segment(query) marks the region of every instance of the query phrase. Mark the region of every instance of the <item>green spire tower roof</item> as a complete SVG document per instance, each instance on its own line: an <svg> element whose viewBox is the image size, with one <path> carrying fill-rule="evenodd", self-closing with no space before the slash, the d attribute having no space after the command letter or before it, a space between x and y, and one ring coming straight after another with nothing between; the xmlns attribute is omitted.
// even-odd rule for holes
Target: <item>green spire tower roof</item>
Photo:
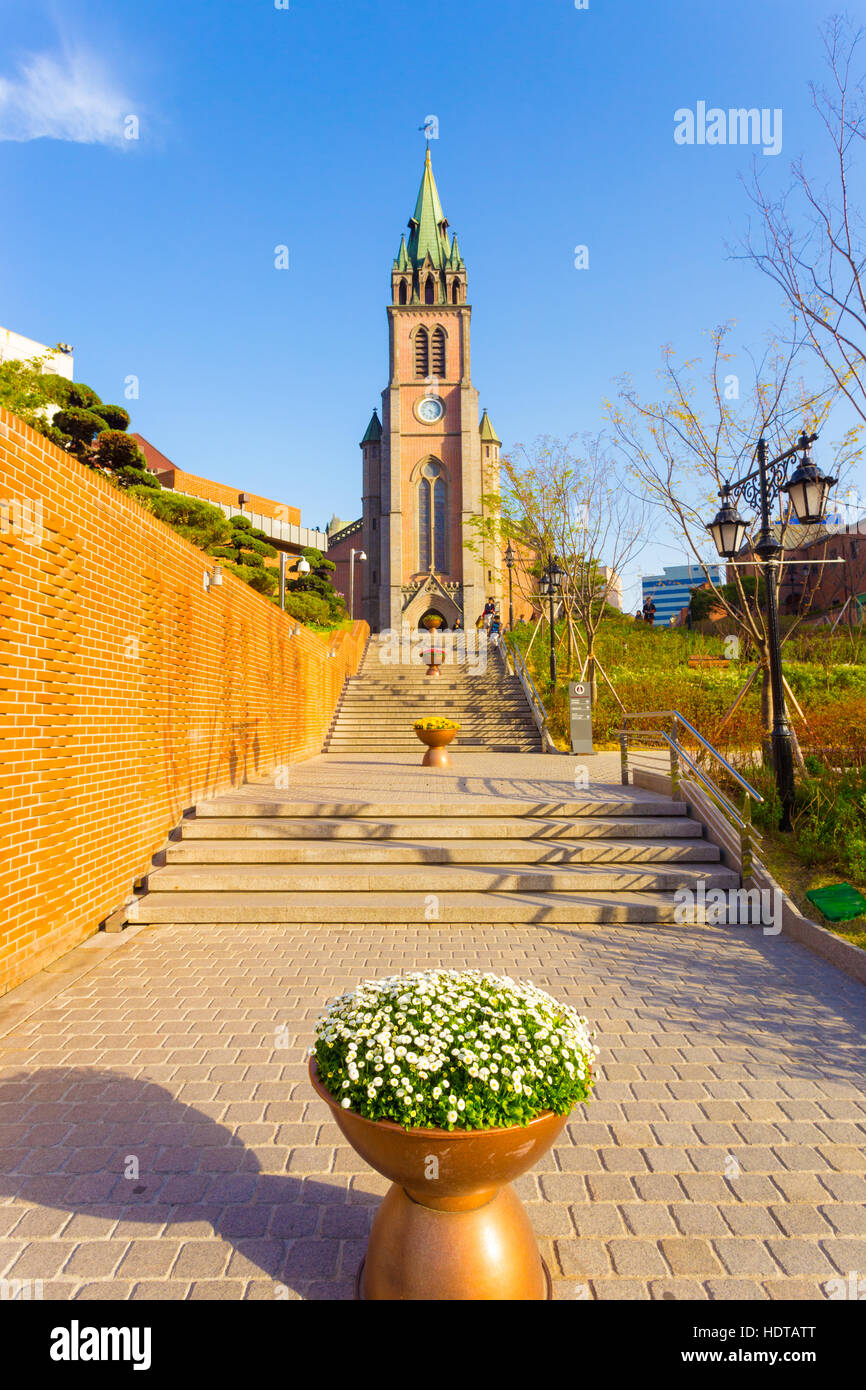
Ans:
<svg viewBox="0 0 866 1390"><path fill-rule="evenodd" d="M443 269L451 263L452 247L448 232L448 223L443 211L432 169L429 147L428 147L423 175L414 213L409 222L410 234L407 253L410 262L416 267L422 265L429 253L434 268Z"/></svg>
<svg viewBox="0 0 866 1390"><path fill-rule="evenodd" d="M362 446L369 443L376 443L382 438L382 427L375 409L364 436L361 442Z"/></svg>
<svg viewBox="0 0 866 1390"><path fill-rule="evenodd" d="M480 437L483 442L494 443L501 446L501 441L498 437L490 420L486 409L485 408L480 425Z"/></svg>

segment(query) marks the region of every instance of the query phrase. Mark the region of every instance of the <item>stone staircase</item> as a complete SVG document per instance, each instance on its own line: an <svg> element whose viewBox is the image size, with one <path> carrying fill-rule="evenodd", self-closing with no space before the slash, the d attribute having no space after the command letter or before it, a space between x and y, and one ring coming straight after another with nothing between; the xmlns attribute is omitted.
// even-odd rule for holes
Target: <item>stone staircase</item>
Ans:
<svg viewBox="0 0 866 1390"><path fill-rule="evenodd" d="M515 800L481 794L455 801L378 804L290 801L271 788L249 788L202 804L182 823L180 838L168 847L165 866L152 871L134 919L146 923L394 924L593 923L673 924L676 888L736 889L738 877L720 863L720 850L708 840L683 803L625 789L567 802Z"/></svg>
<svg viewBox="0 0 866 1390"><path fill-rule="evenodd" d="M481 670L466 664L445 664L435 677L426 677L426 667L418 657L416 665L387 664L388 649L380 639L371 637L357 674L349 679L322 750L329 753L424 752L412 728L414 720L426 715L439 715L456 721L461 727L450 748L462 751L507 752L542 752L541 738L519 679L508 674L498 653L491 647Z"/></svg>

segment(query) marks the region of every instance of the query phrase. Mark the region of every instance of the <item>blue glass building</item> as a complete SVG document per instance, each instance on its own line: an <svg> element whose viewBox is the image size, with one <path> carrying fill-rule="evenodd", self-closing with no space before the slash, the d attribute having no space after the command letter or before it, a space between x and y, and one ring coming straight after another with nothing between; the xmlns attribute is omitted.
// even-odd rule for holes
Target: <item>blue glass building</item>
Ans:
<svg viewBox="0 0 866 1390"><path fill-rule="evenodd" d="M699 565L685 565L681 566L664 567L663 575L645 576L642 580L642 595L644 604L651 598L656 605L655 626L669 626L671 617L677 617L684 606L688 605L692 591L706 583L706 576ZM723 581L719 565L712 565L707 568L713 584L719 586Z"/></svg>

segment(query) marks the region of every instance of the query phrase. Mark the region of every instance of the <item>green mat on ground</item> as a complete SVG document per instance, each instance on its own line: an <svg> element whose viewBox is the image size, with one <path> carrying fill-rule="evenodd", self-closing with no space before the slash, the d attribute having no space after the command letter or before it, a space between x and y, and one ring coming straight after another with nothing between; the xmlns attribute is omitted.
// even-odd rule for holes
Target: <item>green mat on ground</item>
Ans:
<svg viewBox="0 0 866 1390"><path fill-rule="evenodd" d="M817 906L823 915L830 921L846 921L866 914L866 897L846 882L812 890L806 893L806 897Z"/></svg>

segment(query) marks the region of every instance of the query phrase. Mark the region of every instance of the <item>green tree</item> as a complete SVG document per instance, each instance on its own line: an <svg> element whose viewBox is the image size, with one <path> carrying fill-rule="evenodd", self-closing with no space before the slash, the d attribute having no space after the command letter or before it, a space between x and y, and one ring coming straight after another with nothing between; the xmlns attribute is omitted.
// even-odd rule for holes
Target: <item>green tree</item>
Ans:
<svg viewBox="0 0 866 1390"><path fill-rule="evenodd" d="M177 531L180 535L209 554L214 554L217 548L227 544L230 538L229 524L223 512L217 507L204 501L181 495L165 490L154 492L151 488L133 485L129 491L156 516Z"/></svg>
<svg viewBox="0 0 866 1390"><path fill-rule="evenodd" d="M310 564L310 573L306 575L296 575L287 581L287 608L289 604L291 595L304 595L318 598L326 605L327 613L326 617L315 621L339 621L346 617L347 612L344 600L335 590L332 577L336 569L335 564L327 559L319 549L308 547L303 550L302 557ZM302 621L300 614L292 612Z"/></svg>
<svg viewBox="0 0 866 1390"><path fill-rule="evenodd" d="M52 355L47 353L24 362L8 361L0 364L0 406L14 414L27 425L50 438L56 443L61 443L60 433L52 428L51 417L56 407L68 405L68 391L71 384L64 378L51 374L44 373L42 369Z"/></svg>
<svg viewBox="0 0 866 1390"><path fill-rule="evenodd" d="M279 578L276 570L265 565L265 558L275 558L279 552L270 544L265 533L253 527L249 519L243 516L232 518L228 524L228 536L226 542L213 548L211 553L228 561L227 568L264 595L273 595L279 586Z"/></svg>
<svg viewBox="0 0 866 1390"><path fill-rule="evenodd" d="M92 462L98 467L112 474L115 481L123 488L141 486L159 491L162 487L156 477L147 467L146 460L136 441L119 429L106 429L98 434L91 453Z"/></svg>

